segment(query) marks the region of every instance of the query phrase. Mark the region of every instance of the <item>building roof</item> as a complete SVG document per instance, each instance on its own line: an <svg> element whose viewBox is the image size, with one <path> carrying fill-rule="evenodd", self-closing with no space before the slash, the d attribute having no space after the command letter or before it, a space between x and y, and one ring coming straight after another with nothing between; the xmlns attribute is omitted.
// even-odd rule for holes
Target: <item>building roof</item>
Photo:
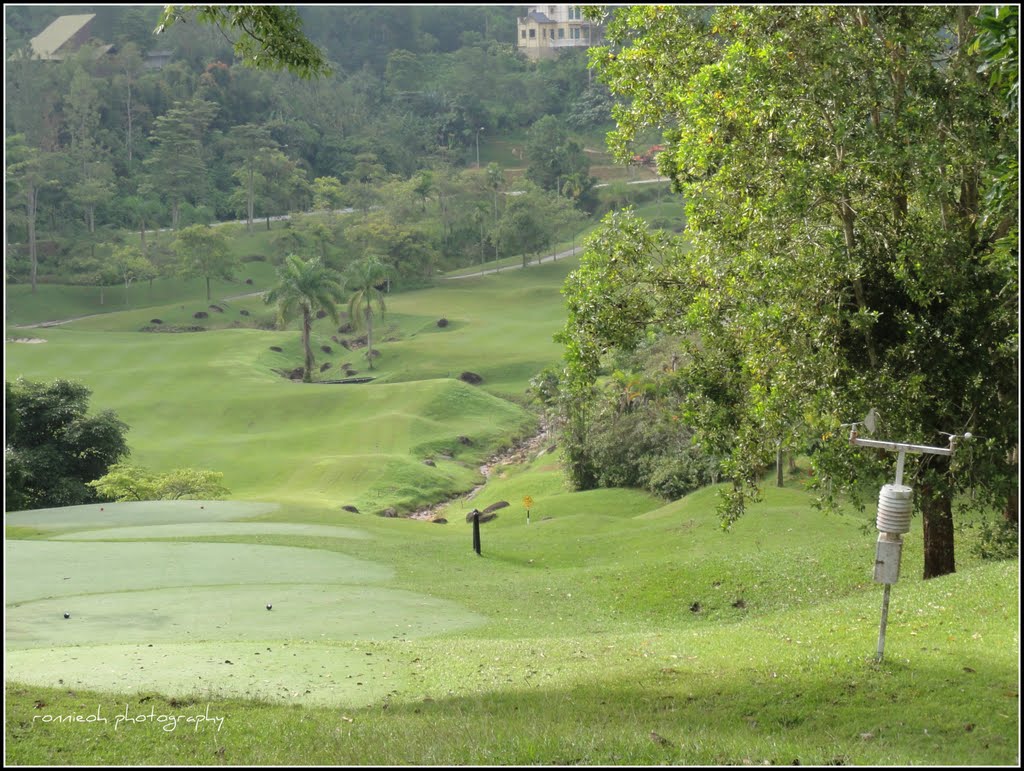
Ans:
<svg viewBox="0 0 1024 771"><path fill-rule="evenodd" d="M56 52L78 33L94 18L96 14L80 14L60 16L38 35L31 39L31 45L33 53L36 57L44 59L63 58Z"/></svg>
<svg viewBox="0 0 1024 771"><path fill-rule="evenodd" d="M541 23L556 23L543 13L535 10L530 10L526 16L529 20Z"/></svg>

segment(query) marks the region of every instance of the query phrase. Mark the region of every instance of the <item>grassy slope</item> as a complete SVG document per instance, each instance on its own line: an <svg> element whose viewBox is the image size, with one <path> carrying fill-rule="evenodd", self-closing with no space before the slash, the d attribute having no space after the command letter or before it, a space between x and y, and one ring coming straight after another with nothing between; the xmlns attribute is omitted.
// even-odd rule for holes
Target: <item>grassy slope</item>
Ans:
<svg viewBox="0 0 1024 771"><path fill-rule="evenodd" d="M380 344L379 381L367 386L300 385L269 372L299 363L298 333L226 328L197 334L149 335L134 331L154 316L185 325L193 307L164 306L31 331L49 343L7 346L7 377L71 376L94 389L94 408L113 408L133 427L128 437L139 463L161 468L192 464L222 469L238 499L282 501L283 507L257 516L260 522L357 527L371 538L340 539L295 535L196 535L182 540L301 547L381 563L393 572L388 587L456 602L488 622L458 633L410 641L340 641L307 649L308 660L342 670L371 653L401 684L389 691L367 680L367 696L330 708L289 706L205 695L179 684L164 694L7 684L7 761L22 764L763 764L1013 764L1018 756L1019 562L979 565L960 541L959 574L927 582L919 580L920 536L908 535L903 574L893 593L886 661L873 664L881 589L870 580L874 535L858 515L824 517L811 509L799 476L784 490L772 489L729 534L719 529L711 489L667 505L637 491L567 492L554 454L500 470L473 502L453 501L446 526L339 512L340 503L355 503L364 511L443 498L479 480L475 465L492 449L533 424L531 415L500 397L521 395L529 376L559 355L549 336L561 321L558 287L569 262L391 297L385 329L401 340ZM97 704L110 716L130 706L133 712L224 716L224 730L42 724L40 714L88 713ZM499 500L512 503L483 528L483 557L472 554L465 510ZM234 302L208 325L227 328L243 309L263 313L256 298ZM22 522L8 537L48 537L72 528L40 531ZM451 379L465 368L484 375L480 388ZM520 502L524 494L535 499L529 526ZM320 322L317 343L329 344L330 325ZM442 331L434 322L443 315L453 323Z"/></svg>

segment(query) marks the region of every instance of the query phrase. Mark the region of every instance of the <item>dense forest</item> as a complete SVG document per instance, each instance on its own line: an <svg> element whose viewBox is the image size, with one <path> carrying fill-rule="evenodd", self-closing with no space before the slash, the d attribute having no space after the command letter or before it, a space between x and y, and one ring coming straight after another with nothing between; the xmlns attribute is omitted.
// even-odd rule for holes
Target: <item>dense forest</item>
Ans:
<svg viewBox="0 0 1024 771"><path fill-rule="evenodd" d="M304 31L325 52L333 72L329 78L305 80L288 73L247 68L237 62L229 37L216 26L182 21L154 35L162 7L21 6L5 8L7 147L7 281L111 283L128 270L141 279L174 269L175 257L147 244L146 231L244 218L248 221L290 212L351 207L365 214L350 234L336 221L330 234L304 234L309 245L329 243L337 259L372 250L390 262L400 276L413 277L495 256L534 253L595 202L588 161L572 134L610 126L610 92L590 76L584 50L570 51L551 61L532 63L515 50L516 17L523 8L514 6L300 7ZM29 57L29 41L60 15L94 13L90 43L62 61L39 61ZM506 208L498 195L510 181L497 163L478 165L480 135L514 137L527 179L515 183L531 197ZM543 235L524 243L524 224ZM279 257L303 238L294 233ZM125 247L125 231L139 235Z"/></svg>

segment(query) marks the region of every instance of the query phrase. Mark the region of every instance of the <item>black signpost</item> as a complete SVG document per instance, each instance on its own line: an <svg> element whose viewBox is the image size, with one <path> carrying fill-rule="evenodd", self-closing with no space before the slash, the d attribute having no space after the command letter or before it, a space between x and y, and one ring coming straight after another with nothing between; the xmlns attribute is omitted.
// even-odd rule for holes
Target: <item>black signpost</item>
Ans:
<svg viewBox="0 0 1024 771"><path fill-rule="evenodd" d="M481 555L480 530L480 524L479 520L480 516L480 512L475 508L472 513L473 523L473 548L477 555Z"/></svg>

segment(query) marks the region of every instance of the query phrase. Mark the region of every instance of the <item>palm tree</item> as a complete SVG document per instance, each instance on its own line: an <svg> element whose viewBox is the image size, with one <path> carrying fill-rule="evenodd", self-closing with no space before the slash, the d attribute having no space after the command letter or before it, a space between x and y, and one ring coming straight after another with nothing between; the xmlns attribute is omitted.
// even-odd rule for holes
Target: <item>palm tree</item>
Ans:
<svg viewBox="0 0 1024 771"><path fill-rule="evenodd" d="M318 257L306 262L294 254L289 254L277 271L278 284L265 295L265 303L277 305L277 324L282 326L298 314L302 316L302 339L305 355L303 382L311 382L313 368L315 363L310 341L311 328L317 311L324 310L337 324L338 318L338 304L343 301L343 287L341 277L337 272L325 267Z"/></svg>
<svg viewBox="0 0 1024 771"><path fill-rule="evenodd" d="M367 329L367 351L366 356L369 363L369 368L373 369L373 355L372 340L374 305L378 308L382 316L386 310L383 294L377 287L389 278L389 268L376 257L371 256L358 261L351 265L346 277L346 286L354 292L349 302L348 310L351 321L357 330Z"/></svg>

